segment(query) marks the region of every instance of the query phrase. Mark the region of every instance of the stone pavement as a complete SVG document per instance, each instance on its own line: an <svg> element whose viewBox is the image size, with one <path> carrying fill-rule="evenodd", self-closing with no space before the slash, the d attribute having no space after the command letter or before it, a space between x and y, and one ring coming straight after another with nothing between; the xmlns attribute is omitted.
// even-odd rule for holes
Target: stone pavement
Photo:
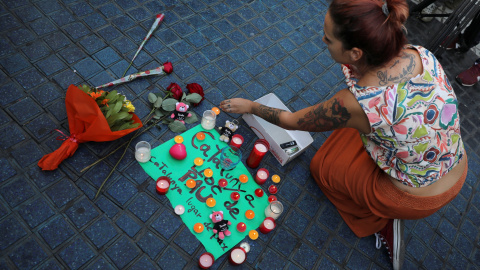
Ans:
<svg viewBox="0 0 480 270"><path fill-rule="evenodd" d="M167 60L173 62L174 72L170 76L141 79L117 88L133 101L140 119L148 114L149 104L146 97L149 92L165 88L171 82L178 82L182 87L193 82L201 84L206 92L206 100L193 110L198 114L216 105L225 98L236 97L258 98L268 93L276 93L292 111L317 103L345 86L339 66L332 61L322 41L323 20L327 7L326 1L295 0L194 0L188 1L158 0L2 0L0 6L0 269L195 269L203 247L175 215L168 201L155 193L154 185L133 158L132 146L97 200L92 199L97 189L121 154L116 154L84 174L80 170L113 149L129 137L110 143L85 143L54 172L42 172L36 164L42 156L54 150L61 144L54 129L69 131L63 99L68 85L85 83L96 86L120 77L158 13L165 13L166 19L153 35L129 72L157 67ZM282 177L278 197L287 207L276 229L254 241L247 239L252 248L242 268L277 269L390 269L391 265L384 249L376 250L374 236L359 239L350 231L332 205L318 189L308 171L309 161L328 134L313 134L315 142L301 157L282 168L270 153L264 162L267 168ZM479 87L460 87L454 80L455 75L471 65L476 56L473 52L461 55L446 52L441 61L459 97L463 137L468 148L469 174L460 195L448 205L428 218L406 222L406 269L478 269L480 265L480 188L477 180L480 175L480 122ZM424 45L441 22L423 23L412 17L407 25L412 43ZM157 146L175 135L164 128L151 130L134 141L146 140ZM255 136L242 120L240 132L250 142L244 149L251 149ZM231 268L225 255L217 260L213 268ZM222 113L218 123L240 116Z"/></svg>

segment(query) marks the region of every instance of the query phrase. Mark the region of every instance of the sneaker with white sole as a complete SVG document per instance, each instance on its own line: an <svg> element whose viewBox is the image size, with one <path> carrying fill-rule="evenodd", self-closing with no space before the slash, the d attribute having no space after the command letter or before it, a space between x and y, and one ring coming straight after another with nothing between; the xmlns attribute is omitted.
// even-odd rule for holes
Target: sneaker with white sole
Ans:
<svg viewBox="0 0 480 270"><path fill-rule="evenodd" d="M458 82L464 86L472 86L479 82L480 82L480 59L476 59L478 60L468 69L464 71L458 75L456 77L457 82Z"/></svg>
<svg viewBox="0 0 480 270"><path fill-rule="evenodd" d="M391 219L383 229L377 233L375 233L376 239L376 248L380 249L383 243L386 248L394 269L394 270L398 270L402 267L404 260L405 250L405 246L403 237L404 233L404 221L400 219Z"/></svg>

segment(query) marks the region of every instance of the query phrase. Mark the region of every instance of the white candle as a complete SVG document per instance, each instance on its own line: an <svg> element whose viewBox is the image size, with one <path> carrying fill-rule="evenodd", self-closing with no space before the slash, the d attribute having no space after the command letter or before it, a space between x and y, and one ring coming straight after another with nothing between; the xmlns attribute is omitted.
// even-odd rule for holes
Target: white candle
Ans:
<svg viewBox="0 0 480 270"><path fill-rule="evenodd" d="M267 150L266 146L260 143L259 143L255 145L255 147L258 151L264 153L262 152L267 152Z"/></svg>
<svg viewBox="0 0 480 270"><path fill-rule="evenodd" d="M209 130L213 129L215 126L215 119L211 117L203 117L202 120L201 125L204 129Z"/></svg>
<svg viewBox="0 0 480 270"><path fill-rule="evenodd" d="M250 250L250 245L246 242L242 242L240 245L240 247L244 249L246 253L247 251L247 254Z"/></svg>
<svg viewBox="0 0 480 270"><path fill-rule="evenodd" d="M245 261L246 257L246 256L245 252L241 249L237 248L232 251L230 257L233 262L237 264L241 264Z"/></svg>
<svg viewBox="0 0 480 270"><path fill-rule="evenodd" d="M232 139L234 143L239 145L242 144L242 140L240 138L236 137L235 137Z"/></svg>
<svg viewBox="0 0 480 270"><path fill-rule="evenodd" d="M258 178L262 179L262 180L267 178L268 177L266 172L262 170L259 170L257 173Z"/></svg>
<svg viewBox="0 0 480 270"><path fill-rule="evenodd" d="M281 202L277 201L272 201L265 209L265 216L268 217L272 217L273 219L277 219L281 214L283 211L283 205Z"/></svg>
<svg viewBox="0 0 480 270"><path fill-rule="evenodd" d="M274 224L271 220L267 219L264 221L264 225L266 229L272 230L274 228Z"/></svg>
<svg viewBox="0 0 480 270"><path fill-rule="evenodd" d="M165 188L169 187L169 185L168 181L164 180L159 180L157 184L159 188L165 189Z"/></svg>
<svg viewBox="0 0 480 270"><path fill-rule="evenodd" d="M151 150L146 147L141 147L137 149L135 153L135 157L138 162L144 163L149 161L151 157Z"/></svg>
<svg viewBox="0 0 480 270"><path fill-rule="evenodd" d="M204 269L208 269L209 268L213 265L214 261L213 256L211 253L205 252L207 253L202 254L199 259L199 264L200 268Z"/></svg>

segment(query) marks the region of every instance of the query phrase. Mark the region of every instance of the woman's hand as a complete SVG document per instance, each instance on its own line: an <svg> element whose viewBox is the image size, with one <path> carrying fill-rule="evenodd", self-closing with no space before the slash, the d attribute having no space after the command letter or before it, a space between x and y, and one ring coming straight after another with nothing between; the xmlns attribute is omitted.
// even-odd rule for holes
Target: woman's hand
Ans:
<svg viewBox="0 0 480 270"><path fill-rule="evenodd" d="M231 98L233 99L228 99L221 102L220 104L220 108L224 111L228 113L234 113L238 114L251 113L252 107L254 102L246 99L240 98Z"/></svg>

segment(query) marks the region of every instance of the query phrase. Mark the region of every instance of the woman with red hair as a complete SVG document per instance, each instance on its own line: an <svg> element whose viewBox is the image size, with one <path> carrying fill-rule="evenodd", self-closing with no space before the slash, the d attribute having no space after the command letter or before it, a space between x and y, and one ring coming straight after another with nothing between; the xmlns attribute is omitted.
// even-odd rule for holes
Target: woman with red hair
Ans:
<svg viewBox="0 0 480 270"><path fill-rule="evenodd" d="M346 223L359 238L375 234L378 248L384 243L390 256L394 269L400 269L403 261L404 250L403 233L403 219L419 219L431 215L455 198L464 183L468 169L466 155L460 132L460 124L457 99L442 67L433 54L421 46L406 45L404 24L408 16L408 6L405 0L333 0L325 17L323 41L327 44L331 56L336 62L341 63L348 87L339 91L328 100L296 112L288 112L244 99L236 98L221 101L221 109L229 113L252 113L270 122L286 129L312 131L334 131L316 153L310 164L310 171L323 192L335 206Z"/></svg>

